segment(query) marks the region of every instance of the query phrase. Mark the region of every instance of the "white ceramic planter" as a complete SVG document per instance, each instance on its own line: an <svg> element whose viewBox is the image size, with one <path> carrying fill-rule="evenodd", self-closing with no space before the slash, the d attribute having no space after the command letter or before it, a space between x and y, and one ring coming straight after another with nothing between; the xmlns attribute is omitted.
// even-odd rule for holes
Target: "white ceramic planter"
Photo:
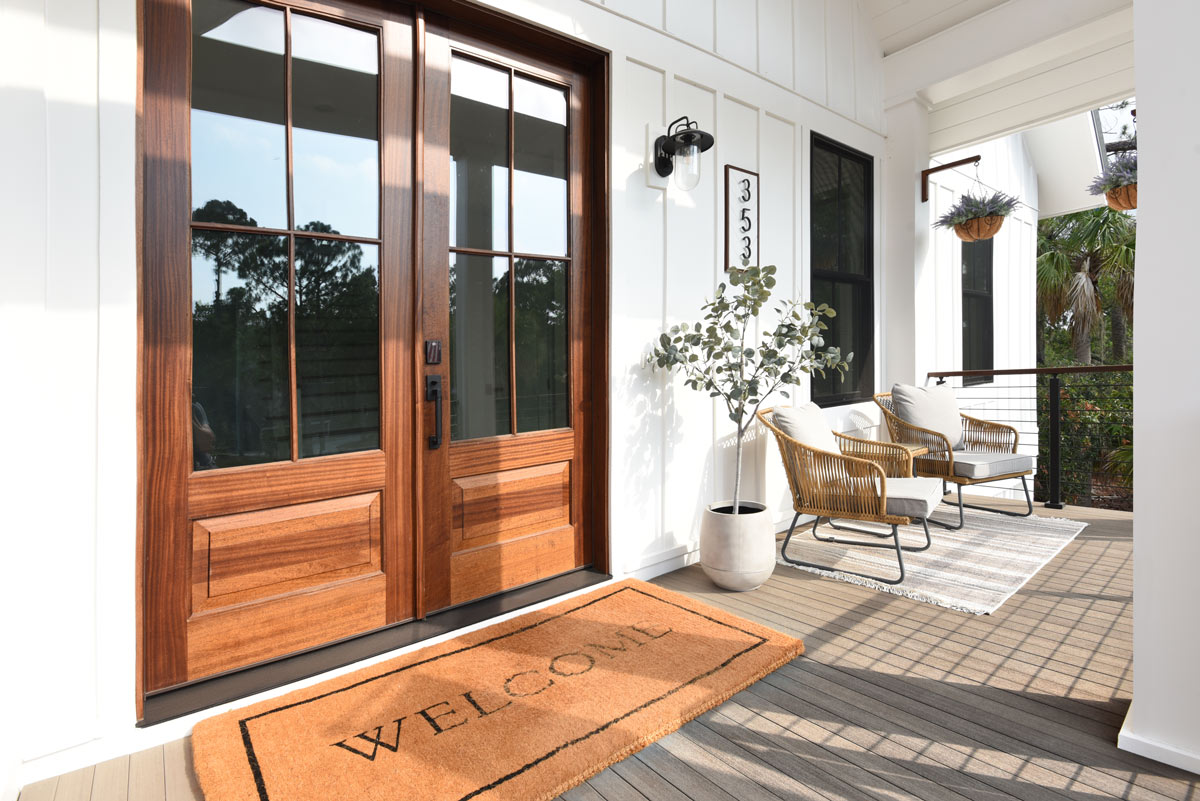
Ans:
<svg viewBox="0 0 1200 801"><path fill-rule="evenodd" d="M742 513L737 515L713 511L722 507L731 508L732 501L710 504L703 513L700 535L700 559L703 570L715 584L725 589L737 591L752 590L764 583L772 574L776 561L774 528L769 514L763 504L741 501ZM747 506L755 511L746 512Z"/></svg>

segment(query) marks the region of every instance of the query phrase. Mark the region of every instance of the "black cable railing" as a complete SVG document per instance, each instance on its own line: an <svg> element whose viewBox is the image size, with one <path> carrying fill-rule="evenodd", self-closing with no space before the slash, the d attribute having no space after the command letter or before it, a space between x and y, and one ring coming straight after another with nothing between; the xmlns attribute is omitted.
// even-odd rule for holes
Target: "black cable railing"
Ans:
<svg viewBox="0 0 1200 801"><path fill-rule="evenodd" d="M1034 498L1049 508L1061 508L1066 504L1132 511L1133 398L1132 365L1106 365L1102 366L930 372L927 377L940 383L953 382L963 413L1013 426L1019 433L1018 451L1038 456Z"/></svg>

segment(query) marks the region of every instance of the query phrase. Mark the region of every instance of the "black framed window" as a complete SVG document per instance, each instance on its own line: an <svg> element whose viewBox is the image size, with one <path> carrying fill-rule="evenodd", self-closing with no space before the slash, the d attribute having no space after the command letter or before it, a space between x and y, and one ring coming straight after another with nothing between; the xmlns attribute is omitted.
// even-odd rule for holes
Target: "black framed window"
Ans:
<svg viewBox="0 0 1200 801"><path fill-rule="evenodd" d="M993 256L993 239L962 243L962 302L963 370L991 370L994 366ZM987 383L993 379L989 376L976 377L964 377L963 384Z"/></svg>
<svg viewBox="0 0 1200 801"><path fill-rule="evenodd" d="M814 133L811 145L811 254L812 302L827 303L837 311L837 317L827 321L826 344L855 355L844 380L834 373L813 377L811 399L822 407L869 400L874 392L873 358L874 334L873 226L873 161L871 157Z"/></svg>

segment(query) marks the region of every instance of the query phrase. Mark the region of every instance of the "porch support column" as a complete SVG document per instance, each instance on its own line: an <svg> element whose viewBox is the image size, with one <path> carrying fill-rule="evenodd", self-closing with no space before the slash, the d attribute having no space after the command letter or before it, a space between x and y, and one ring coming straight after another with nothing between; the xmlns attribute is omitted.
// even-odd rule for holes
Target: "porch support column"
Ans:
<svg viewBox="0 0 1200 801"><path fill-rule="evenodd" d="M928 205L921 203L919 180L921 171L929 166L928 110L923 101L915 97L891 106L885 111L886 143L883 170L883 240L881 264L882 284L881 302L883 370L877 391L889 391L894 382L923 384L925 372L930 368L926 355L934 352L925 331L933 298L932 288L923 279L927 262L929 236Z"/></svg>
<svg viewBox="0 0 1200 801"><path fill-rule="evenodd" d="M1195 269L1194 239L1197 177L1200 173L1200 152L1195 139L1200 126L1200 91L1196 83L1195 31L1200 29L1200 4L1158 0L1139 0L1134 4L1139 152L1138 267L1134 337L1135 445L1134 590L1133 701L1118 740L1121 748L1194 772L1200 772L1200 615L1196 612L1200 595L1200 517L1195 502L1198 475L1195 456L1200 450L1200 378L1192 337L1196 299L1200 294L1200 272Z"/></svg>

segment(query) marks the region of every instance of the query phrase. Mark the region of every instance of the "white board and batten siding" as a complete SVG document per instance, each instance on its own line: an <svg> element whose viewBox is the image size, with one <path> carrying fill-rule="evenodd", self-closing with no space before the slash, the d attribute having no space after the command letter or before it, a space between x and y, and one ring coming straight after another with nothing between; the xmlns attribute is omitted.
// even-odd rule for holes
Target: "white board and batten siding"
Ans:
<svg viewBox="0 0 1200 801"><path fill-rule="evenodd" d="M760 173L761 263L779 266L777 295L808 296L808 147L813 130L875 156L882 156L879 56L867 19L854 3L773 0L756 3L682 0L630 3L608 0L606 8L636 16L642 27L625 30L618 45L595 39L613 50L612 430L610 456L614 569L640 576L657 574L695 560L700 518L707 503L732 497L735 430L722 405L685 387L682 380L645 371L643 361L656 334L673 324L700 320L700 307L724 277L724 165L730 164ZM647 139L684 114L715 135L715 149L705 154L700 186L685 194L669 182L665 190L644 181ZM778 521L790 520L791 501L773 440L749 437L744 451L743 498L767 500ZM840 428L852 410L848 406L829 413ZM658 31L658 6L663 5L665 31ZM876 168L876 219L879 215L879 172Z"/></svg>
<svg viewBox="0 0 1200 801"><path fill-rule="evenodd" d="M1015 369L1036 367L1036 262L1038 203L1038 177L1021 133L937 157L930 167L979 154L978 181L972 164L930 175L929 224L945 213L964 193L1003 191L1019 198L1021 203L993 240L993 369ZM950 229L932 229L924 275L930 277L919 300L929 305L918 314L918 373L963 370L962 317L962 243ZM1003 420L1020 431L1019 452L1037 456L1036 399L1033 376L1001 376L991 383L958 389L960 406L964 412L987 419ZM1020 482L1013 480L994 492L1007 497L1020 497ZM988 495L994 491L981 485L971 491ZM951 378L950 383L958 386L962 380Z"/></svg>
<svg viewBox="0 0 1200 801"><path fill-rule="evenodd" d="M199 715L142 730L134 727L137 295L135 205L136 5L133 0L6 0L0 7L0 119L20 121L0 128L4 181L0 227L6 241L0 333L11 346L0 351L0 419L7 421L3 487L22 502L7 505L5 556L0 562L4 608L24 610L10 638L37 659L6 666L0 736L0 801L10 801L20 785L177 738L188 732ZM491 0L490 5L612 50L611 539L615 572L661 573L694 559L700 510L732 489L732 424L708 399L645 369L643 360L656 333L673 323L694 318L723 275L722 168L731 163L761 173L761 260L780 266L779 293L808 293L808 141L813 130L879 158L883 153L880 57L868 17L858 2L833 0ZM690 194L646 185L647 125L656 131L686 114L716 135L716 149L704 155L702 183ZM747 450L746 496L765 497L784 515L790 506L772 442L757 442ZM877 165L875 218L880 218ZM836 413L839 426L851 410Z"/></svg>

